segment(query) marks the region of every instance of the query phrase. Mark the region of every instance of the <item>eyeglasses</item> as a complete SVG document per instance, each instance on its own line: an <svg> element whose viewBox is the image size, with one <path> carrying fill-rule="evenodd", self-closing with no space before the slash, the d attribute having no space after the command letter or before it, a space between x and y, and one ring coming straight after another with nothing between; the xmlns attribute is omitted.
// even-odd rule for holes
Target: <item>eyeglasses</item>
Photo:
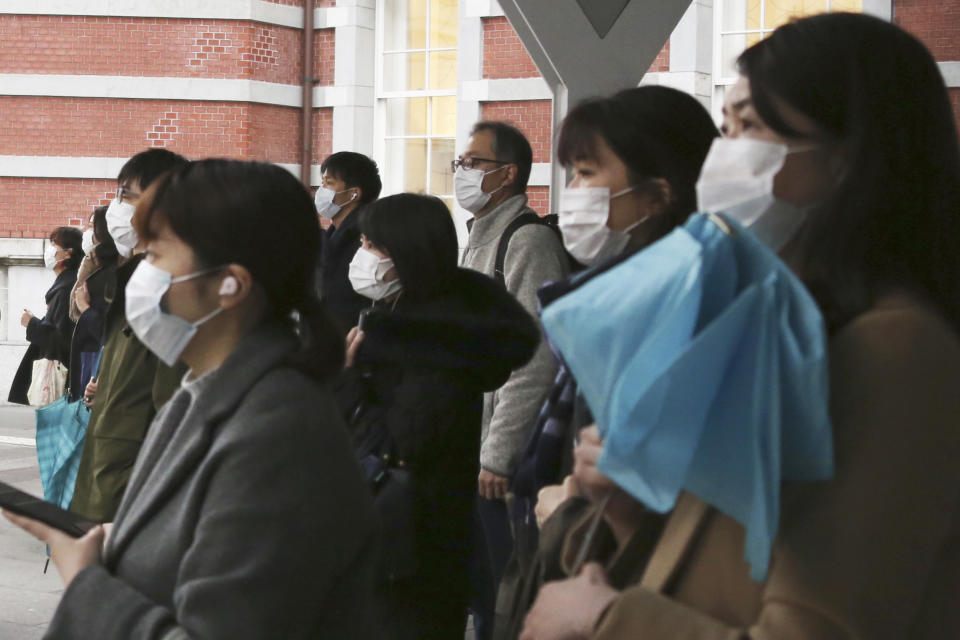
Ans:
<svg viewBox="0 0 960 640"><path fill-rule="evenodd" d="M119 186L116 192L116 198L119 202L123 202L124 200L131 201L136 201L142 194L133 191L125 187Z"/></svg>
<svg viewBox="0 0 960 640"><path fill-rule="evenodd" d="M455 172L461 166L466 169L471 169L475 168L476 164L480 162L488 162L500 165L509 164L511 163L500 161L495 159L491 159L475 157L462 157L451 161L451 171Z"/></svg>

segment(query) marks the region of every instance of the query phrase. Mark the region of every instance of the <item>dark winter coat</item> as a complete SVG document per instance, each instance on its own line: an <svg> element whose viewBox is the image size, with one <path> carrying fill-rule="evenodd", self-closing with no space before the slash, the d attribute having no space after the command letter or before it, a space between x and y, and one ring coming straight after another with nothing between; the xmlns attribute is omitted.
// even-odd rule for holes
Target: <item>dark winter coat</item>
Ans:
<svg viewBox="0 0 960 640"><path fill-rule="evenodd" d="M325 309L343 335L356 325L361 311L371 306L371 300L357 293L353 288L348 277L349 265L361 244L361 233L358 226L359 210L355 210L339 223L339 227L331 227L321 232L320 250L317 269L317 280L319 296L324 303Z"/></svg>
<svg viewBox="0 0 960 640"><path fill-rule="evenodd" d="M102 346L105 318L110 302L115 295L117 264L113 263L99 267L88 276L85 282L90 295L90 307L80 315L76 323L71 343L69 385L71 401L77 400L83 395L86 385L90 381L89 360L94 359L81 354L96 354Z"/></svg>
<svg viewBox="0 0 960 640"><path fill-rule="evenodd" d="M33 361L40 359L49 359L61 362L65 367L69 367L70 355L70 345L74 327L74 323L69 319L69 303L70 293L76 281L77 268L62 270L46 293L47 310L43 318L33 317L26 328L26 338L30 344L15 375L8 397L9 402L28 405L27 395L32 379Z"/></svg>
<svg viewBox="0 0 960 640"><path fill-rule="evenodd" d="M392 457L412 473L414 487L414 519L418 567L414 577L382 587L383 603L398 638L451 638L462 632L469 592L467 570L471 554L472 508L476 496L483 392L498 388L513 370L531 359L540 338L534 319L495 281L479 273L458 268L457 276L428 300L399 299L393 311L388 303L381 303L364 318L364 336L353 371L353 395L347 394L348 413L359 453L379 452L384 448L379 436L386 431L393 443Z"/></svg>

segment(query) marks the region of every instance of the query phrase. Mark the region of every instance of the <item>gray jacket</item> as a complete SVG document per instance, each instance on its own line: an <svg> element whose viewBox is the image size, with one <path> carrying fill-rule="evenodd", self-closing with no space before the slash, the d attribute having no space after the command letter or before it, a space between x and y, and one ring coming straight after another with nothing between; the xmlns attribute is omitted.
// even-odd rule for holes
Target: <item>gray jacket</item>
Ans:
<svg viewBox="0 0 960 640"><path fill-rule="evenodd" d="M297 344L289 331L267 327L248 337L220 368L179 390L156 416L142 448L119 509L102 563L83 570L66 589L45 637L115 640L166 638L227 639L376 638L365 626L372 594L372 573L376 520L371 499L354 460L348 436L328 391L282 361Z"/></svg>
<svg viewBox="0 0 960 640"><path fill-rule="evenodd" d="M556 375L556 365L546 341L542 340L535 355L527 365L515 371L501 388L485 395L482 427L480 463L482 468L502 476L510 476L526 443L531 428ZM536 292L544 283L565 278L569 270L569 264L561 242L554 231L542 225L529 224L519 228L510 239L504 262L504 279L507 289L532 316L538 317ZM508 199L487 214L471 222L468 245L461 262L462 266L493 276L497 248L503 231L512 220L523 213L530 212L525 195L519 194Z"/></svg>

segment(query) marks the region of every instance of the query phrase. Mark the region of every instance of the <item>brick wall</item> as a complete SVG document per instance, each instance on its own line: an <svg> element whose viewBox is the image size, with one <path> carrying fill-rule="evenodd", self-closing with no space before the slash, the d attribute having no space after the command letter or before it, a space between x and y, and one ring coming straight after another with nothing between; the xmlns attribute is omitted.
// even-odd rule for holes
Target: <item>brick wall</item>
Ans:
<svg viewBox="0 0 960 640"><path fill-rule="evenodd" d="M551 126L552 100L526 100L524 101L503 101L483 103L481 107L481 118L487 120L495 120L508 122L521 130L531 143L534 162L549 162L551 157L551 139L552 133Z"/></svg>
<svg viewBox="0 0 960 640"><path fill-rule="evenodd" d="M669 71L670 57L670 41L669 38L649 68L647 72L665 72Z"/></svg>
<svg viewBox="0 0 960 640"><path fill-rule="evenodd" d="M543 186L528 187L527 193L528 199L528 206L541 215L546 215L551 213L549 202L549 187Z"/></svg>
<svg viewBox="0 0 960 640"><path fill-rule="evenodd" d="M960 3L937 0L896 0L894 4L894 21L918 37L931 51L935 59L942 61L953 61L960 60Z"/></svg>
<svg viewBox="0 0 960 640"><path fill-rule="evenodd" d="M95 207L109 202L116 190L116 180L83 180L18 178L0 177L0 237L13 238L47 238L54 227L66 225L79 226L86 222Z"/></svg>
<svg viewBox="0 0 960 640"><path fill-rule="evenodd" d="M895 0L894 5L894 22L919 38L931 52L937 61L960 61L960 2L944 2L940 0ZM956 120L960 125L960 100L957 89L950 89L951 100Z"/></svg>
<svg viewBox="0 0 960 640"><path fill-rule="evenodd" d="M241 128L251 118L252 106L245 103L218 103L186 101L27 97L0 97L0 155L99 157L128 157L150 146L172 146L191 157L214 155L246 158L251 151L252 137ZM265 107L269 109L283 109L296 114L298 110L279 107Z"/></svg>
<svg viewBox="0 0 960 640"><path fill-rule="evenodd" d="M527 78L540 76L538 69L524 47L518 35L505 17L483 18L483 77L492 79L509 78Z"/></svg>
<svg viewBox="0 0 960 640"><path fill-rule="evenodd" d="M330 86L334 84L335 60L335 29L330 29L315 30L313 45L314 49L313 58L314 62L313 75L317 80L317 86Z"/></svg>
<svg viewBox="0 0 960 640"><path fill-rule="evenodd" d="M0 66L4 73L35 74L107 75L165 77L242 78L299 85L301 75L300 30L270 25L239 21L191 20L95 17L0 15Z"/></svg>
<svg viewBox="0 0 960 640"><path fill-rule="evenodd" d="M313 134L313 158L312 163L316 165L321 164L324 159L332 153L333 112L333 108L321 108L315 110L312 124Z"/></svg>
<svg viewBox="0 0 960 640"><path fill-rule="evenodd" d="M245 79L299 86L302 80L301 30L245 20L204 20L101 17L1 15L0 20L0 67L3 73L226 79ZM216 156L299 164L301 117L299 108L237 102L0 96L0 155L126 158L148 147L166 147L193 158ZM52 226L84 222L93 206L109 200L115 190L112 180L77 180L54 178L0 178L0 237L45 237ZM335 29L322 29L315 32L313 73L321 87L334 84ZM332 109L317 109L314 115L315 163L329 155L332 143ZM303 0L270 0L280 4L302 7ZM335 6L336 0L315 1L317 8Z"/></svg>

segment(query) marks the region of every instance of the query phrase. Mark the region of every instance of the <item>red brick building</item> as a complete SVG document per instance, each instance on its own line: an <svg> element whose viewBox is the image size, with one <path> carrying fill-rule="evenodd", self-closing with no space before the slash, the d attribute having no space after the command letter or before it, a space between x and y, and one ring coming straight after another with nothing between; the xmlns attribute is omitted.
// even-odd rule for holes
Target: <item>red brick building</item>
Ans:
<svg viewBox="0 0 960 640"><path fill-rule="evenodd" d="M52 275L41 268L42 240L58 224L82 225L96 205L108 203L115 190L115 176L125 160L146 147L163 146L191 157L224 156L277 162L300 175L304 76L312 87L312 185L319 183L318 164L332 151L353 150L369 154L380 163L386 194L406 190L431 192L445 198L456 213L449 162L464 145L471 123L483 118L513 121L532 141L535 162L529 194L533 208L546 213L551 207L552 94L495 0L314 0L311 66L304 72L304 0L198 0L164 3L148 0L3 0L0 11L0 387L7 385L6 363L17 360L24 344L18 311L25 307L43 313L43 293ZM694 0L644 77L635 80L687 89L717 114L725 88L735 78L730 63L741 50L798 11L861 10L892 20L921 37L940 62L956 109L960 114L960 1L906 0Z"/></svg>

